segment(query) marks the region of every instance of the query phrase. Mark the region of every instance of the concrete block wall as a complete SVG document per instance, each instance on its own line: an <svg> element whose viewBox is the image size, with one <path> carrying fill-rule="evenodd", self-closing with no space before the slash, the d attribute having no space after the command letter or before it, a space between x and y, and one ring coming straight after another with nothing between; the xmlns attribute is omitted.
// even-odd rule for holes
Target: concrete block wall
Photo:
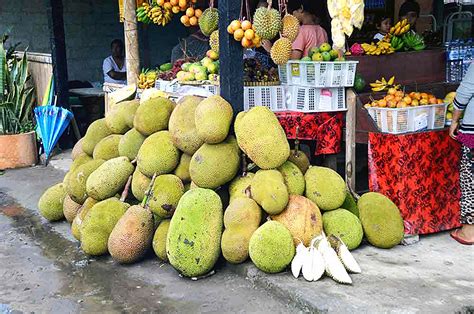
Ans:
<svg viewBox="0 0 474 314"><path fill-rule="evenodd" d="M66 41L68 62L69 80L102 81L102 60L110 54L110 42L115 38L123 38L123 25L119 21L118 0L63 0ZM48 23L45 4L45 0L18 0L14 1L0 0L0 34L11 28L9 44L21 42L20 49L27 47L33 52L50 53L50 47ZM163 63L169 60L172 47L178 43L178 38L186 37L187 31L179 22L179 18L175 18L172 24L165 27L150 25L148 33L148 38L150 49L150 63L142 66L149 66ZM143 31L139 35L142 56L143 54Z"/></svg>

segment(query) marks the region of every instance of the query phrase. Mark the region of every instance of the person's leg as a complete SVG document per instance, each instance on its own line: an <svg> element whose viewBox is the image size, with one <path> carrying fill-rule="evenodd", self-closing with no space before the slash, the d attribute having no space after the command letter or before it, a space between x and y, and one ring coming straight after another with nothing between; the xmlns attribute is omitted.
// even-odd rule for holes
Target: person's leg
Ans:
<svg viewBox="0 0 474 314"><path fill-rule="evenodd" d="M456 235L463 240L470 242L474 242L474 175L471 164L472 162L470 154L471 154L471 150L463 145L462 149L462 153L460 169L461 202L461 222L463 226L460 230L456 232Z"/></svg>

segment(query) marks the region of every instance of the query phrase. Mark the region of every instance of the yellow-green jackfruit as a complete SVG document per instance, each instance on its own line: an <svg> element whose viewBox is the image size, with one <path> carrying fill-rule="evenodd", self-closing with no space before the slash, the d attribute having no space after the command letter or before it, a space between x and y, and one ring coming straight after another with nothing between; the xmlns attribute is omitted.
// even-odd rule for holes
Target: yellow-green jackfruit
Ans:
<svg viewBox="0 0 474 314"><path fill-rule="evenodd" d="M134 174L133 172L131 187L132 193L137 200L141 202L142 201L149 186L151 181L151 179L144 175L137 169L135 169Z"/></svg>
<svg viewBox="0 0 474 314"><path fill-rule="evenodd" d="M278 169L283 176L286 185L288 189L288 193L291 195L303 195L305 191L305 179L303 174L299 168L293 163L287 160L283 165L278 168Z"/></svg>
<svg viewBox="0 0 474 314"><path fill-rule="evenodd" d="M325 211L340 208L344 202L346 195L346 185L344 179L335 171L329 168L314 166L309 168L305 174L306 188L305 196L307 197L317 204L320 209Z"/></svg>
<svg viewBox="0 0 474 314"><path fill-rule="evenodd" d="M299 151L291 150L290 153L288 160L295 164L301 170L304 175L310 166L310 162L308 156L303 151L297 150Z"/></svg>
<svg viewBox="0 0 474 314"><path fill-rule="evenodd" d="M118 158L111 159L105 162L92 173L91 173L86 182L86 191L87 195L97 200L104 200L115 195L117 193L121 191L125 185L129 177L134 172L134 167L130 162L127 157L116 157Z"/></svg>
<svg viewBox="0 0 474 314"><path fill-rule="evenodd" d="M237 139L238 145L257 166L262 169L270 169L277 168L283 164L288 158L290 153L289 145L284 131L274 113L264 106L258 106L251 109L247 112L240 112L237 116L234 126Z"/></svg>
<svg viewBox="0 0 474 314"><path fill-rule="evenodd" d="M174 102L166 98L162 97L156 97L148 100L141 104L136 111L134 119L134 128L138 130L142 135L148 136L156 132L167 129L170 116L175 106Z"/></svg>
<svg viewBox="0 0 474 314"><path fill-rule="evenodd" d="M245 197L249 198L250 196L250 188L252 180L255 174L250 172L243 176L239 176L233 179L229 186L229 193L230 201L234 200L236 198ZM249 190L248 192L247 194L247 190Z"/></svg>
<svg viewBox="0 0 474 314"><path fill-rule="evenodd" d="M60 220L64 218L63 209L63 203L66 196L66 192L65 187L63 183L59 183L52 186L45 191L39 200L38 205L39 211L41 215L45 218L50 221L55 221Z"/></svg>
<svg viewBox="0 0 474 314"><path fill-rule="evenodd" d="M131 128L127 124L127 117L124 110L128 104L123 102L113 106L111 110L107 114L105 118L106 124L109 129L112 133L117 134L124 134Z"/></svg>
<svg viewBox="0 0 474 314"><path fill-rule="evenodd" d="M78 155L77 155L70 168L69 171L72 171L76 169L80 166L92 160L93 158L85 153L84 154L83 152Z"/></svg>
<svg viewBox="0 0 474 314"><path fill-rule="evenodd" d="M183 153L180 158L180 161L178 165L174 171L174 174L180 178L183 182L190 182L191 180L190 174L189 171L189 167L191 160L192 156Z"/></svg>
<svg viewBox="0 0 474 314"><path fill-rule="evenodd" d="M152 246L154 251L157 256L157 257L166 262L168 261L168 258L166 252L166 240L171 219L164 219L166 220L161 221L158 227L155 232L153 239Z"/></svg>
<svg viewBox="0 0 474 314"><path fill-rule="evenodd" d="M235 138L231 135L226 141L219 144L203 144L193 156L190 163L189 170L192 181L200 187L205 188L214 189L232 180L235 176L239 168L240 156L239 150Z"/></svg>
<svg viewBox="0 0 474 314"><path fill-rule="evenodd" d="M282 224L276 221L268 221L258 228L253 234L250 240L249 249L250 258L257 268L267 273L277 273L283 271L291 262L295 254L295 248L292 236L289 230Z"/></svg>
<svg viewBox="0 0 474 314"><path fill-rule="evenodd" d="M82 153L84 153L82 148L83 138L81 138L74 146L71 153L71 157L73 161L75 160L77 156L78 156Z"/></svg>
<svg viewBox="0 0 474 314"><path fill-rule="evenodd" d="M104 160L93 160L78 167L76 170L72 171L68 177L68 180L66 184L66 189L71 199L80 204L83 204L87 198L86 183L89 176L100 166L104 163Z"/></svg>
<svg viewBox="0 0 474 314"><path fill-rule="evenodd" d="M251 194L253 199L262 207L264 211L271 215L275 215L278 214L284 210L289 200L289 194L282 175L278 170L259 170L252 180L251 187Z"/></svg>
<svg viewBox="0 0 474 314"><path fill-rule="evenodd" d="M202 97L192 96L185 96L177 105L171 115L169 122L169 130L173 144L182 151L189 155L193 155L204 142L199 136L196 129L195 120L195 116L196 108L203 99Z"/></svg>
<svg viewBox="0 0 474 314"><path fill-rule="evenodd" d="M66 194L63 204L63 212L64 216L69 223L73 223L72 222L77 214L81 206L81 204L74 202L68 194Z"/></svg>
<svg viewBox="0 0 474 314"><path fill-rule="evenodd" d="M185 193L181 199L175 212L171 220L168 232L166 244L167 255L170 263L178 272L187 277L195 277L204 275L211 271L215 264L220 254L220 246L223 223L223 211L221 201L219 197L214 191L200 188L196 188Z"/></svg>
<svg viewBox="0 0 474 314"><path fill-rule="evenodd" d="M163 218L167 218L172 216L177 206L180 199L184 193L184 186L181 180L177 176L169 174L165 174L156 177L153 187L153 193L149 201L149 207L152 212L157 215Z"/></svg>
<svg viewBox="0 0 474 314"><path fill-rule="evenodd" d="M346 209L358 217L359 217L359 212L356 201L355 200L351 193L348 191L347 190L345 200L341 207L341 208Z"/></svg>
<svg viewBox="0 0 474 314"><path fill-rule="evenodd" d="M175 169L178 164L180 155L179 156L179 151L172 143L170 135L168 131L160 131L148 137L141 146L137 156L137 161L138 169L144 174L149 177L152 177L155 172L158 175L170 173Z"/></svg>
<svg viewBox="0 0 474 314"><path fill-rule="evenodd" d="M106 137L97 143L94 149L93 156L94 159L108 160L113 158L120 157L118 149L119 143L123 135L114 134Z"/></svg>
<svg viewBox="0 0 474 314"><path fill-rule="evenodd" d="M79 210L72 223L71 228L71 232L74 237L79 241L80 241L80 231L82 224L83 221L87 213L98 201L93 199L94 198L89 197L79 209Z"/></svg>
<svg viewBox="0 0 474 314"><path fill-rule="evenodd" d="M108 250L114 260L120 263L132 263L137 261L144 256L147 250L150 246L153 238L154 226L153 216L150 210L138 205L130 207L118 221L114 227L108 239Z"/></svg>
<svg viewBox="0 0 474 314"><path fill-rule="evenodd" d="M112 133L108 128L105 122L105 118L99 119L93 122L88 128L85 135L83 140L82 147L83 151L90 156L92 156L95 145L102 139L112 134Z"/></svg>
<svg viewBox="0 0 474 314"><path fill-rule="evenodd" d="M81 227L80 235L81 247L84 252L89 255L102 255L108 252L108 239L115 225L130 206L116 198L110 198L96 204L88 211L83 220Z"/></svg>
<svg viewBox="0 0 474 314"><path fill-rule="evenodd" d="M360 244L364 235L363 230L361 223L357 217L346 209L338 209L330 211L323 213L323 219L324 231L327 236L334 235L338 236L350 250L357 248Z"/></svg>
<svg viewBox="0 0 474 314"><path fill-rule="evenodd" d="M224 141L227 137L233 117L233 111L232 107L225 99L218 95L214 95L207 98L200 102L195 111L195 123L198 135L205 143L212 144L216 144Z"/></svg>
<svg viewBox="0 0 474 314"><path fill-rule="evenodd" d="M120 156L124 156L129 158L130 160L134 160L137 156L138 152L146 137L139 132L133 128L126 133L122 136L118 145L118 152Z"/></svg>

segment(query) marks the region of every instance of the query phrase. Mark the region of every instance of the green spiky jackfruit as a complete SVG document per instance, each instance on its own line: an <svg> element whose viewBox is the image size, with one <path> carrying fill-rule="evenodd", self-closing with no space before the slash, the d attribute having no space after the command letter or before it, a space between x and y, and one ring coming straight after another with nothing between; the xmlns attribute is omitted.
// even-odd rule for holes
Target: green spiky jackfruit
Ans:
<svg viewBox="0 0 474 314"><path fill-rule="evenodd" d="M330 168L314 166L308 169L305 175L306 187L305 196L317 204L320 209L325 211L340 208L344 202L346 195L346 185L344 179L336 172Z"/></svg>
<svg viewBox="0 0 474 314"><path fill-rule="evenodd" d="M135 169L134 174L133 172L131 187L132 193L137 200L141 202L142 201L149 186L151 181L151 179L144 175L137 169Z"/></svg>
<svg viewBox="0 0 474 314"><path fill-rule="evenodd" d="M71 232L74 237L79 241L80 241L80 231L82 224L83 221L87 213L94 205L98 203L98 201L93 199L94 198L89 197L79 209L79 210L72 223L71 228Z"/></svg>
<svg viewBox="0 0 474 314"><path fill-rule="evenodd" d="M63 203L66 196L66 192L65 187L63 183L59 183L52 186L45 191L39 200L38 204L38 208L41 215L45 218L50 221L55 221L60 220L64 218L63 209Z"/></svg>
<svg viewBox="0 0 474 314"><path fill-rule="evenodd" d="M295 164L300 169L303 174L305 174L307 170L310 166L310 162L308 157L305 152L292 150L291 149L289 159L287 160Z"/></svg>
<svg viewBox="0 0 474 314"><path fill-rule="evenodd" d="M283 271L291 262L295 254L295 248L292 236L288 229L281 223L274 221L268 221L258 228L253 234L250 240L249 247L249 254L252 261L257 268L267 273L277 273Z"/></svg>
<svg viewBox="0 0 474 314"><path fill-rule="evenodd" d="M72 222L77 214L81 206L81 204L74 202L68 194L66 194L66 195L63 202L63 212L64 216L69 223L73 223Z"/></svg>
<svg viewBox="0 0 474 314"><path fill-rule="evenodd" d="M154 226L153 215L149 210L139 205L135 205L130 207L118 221L114 227L108 239L108 250L113 259L120 263L132 263L137 261L144 256L147 250L150 246L153 238Z"/></svg>
<svg viewBox="0 0 474 314"><path fill-rule="evenodd" d="M278 169L283 176L286 185L288 189L288 193L291 195L303 195L305 190L305 181L304 176L300 169L293 163L287 160L283 165L278 168Z"/></svg>
<svg viewBox="0 0 474 314"><path fill-rule="evenodd" d="M76 170L72 171L68 177L68 180L66 184L66 188L67 192L72 199L79 204L83 204L87 198L86 183L89 176L100 166L104 163L104 160L93 160L78 167Z"/></svg>
<svg viewBox="0 0 474 314"><path fill-rule="evenodd" d="M207 8L202 14L200 17L198 21L201 32L206 36L210 36L213 31L217 30L218 26L219 17L219 13L217 9L213 8Z"/></svg>
<svg viewBox="0 0 474 314"><path fill-rule="evenodd" d="M262 207L264 211L271 215L275 215L278 214L284 210L289 200L289 194L282 175L278 170L259 170L252 179L251 188L251 194L253 199Z"/></svg>
<svg viewBox="0 0 474 314"><path fill-rule="evenodd" d="M156 97L158 98L153 98L146 101L141 104L136 111L134 119L134 128L139 131L142 135L148 136L156 132L167 129L170 116L175 106L174 102L166 98L162 97Z"/></svg>
<svg viewBox="0 0 474 314"><path fill-rule="evenodd" d="M108 252L108 239L115 225L130 206L116 198L110 198L96 204L88 211L83 220L80 230L81 247L84 252L89 255L102 255Z"/></svg>
<svg viewBox="0 0 474 314"><path fill-rule="evenodd" d="M94 155L93 154L94 148L97 143L102 139L112 134L112 133L108 128L105 121L105 118L103 118L95 121L89 126L87 130L82 144L82 148L84 152L90 156Z"/></svg>
<svg viewBox="0 0 474 314"><path fill-rule="evenodd" d="M363 229L368 241L373 245L380 248L391 248L399 244L402 240L404 236L404 224L398 207L387 197L379 193L374 192L370 192L361 196L357 204L359 211L360 219Z"/></svg>
<svg viewBox="0 0 474 314"><path fill-rule="evenodd" d="M127 123L127 119L130 119L126 115L125 109L128 107L128 102L123 102L115 105L112 108L107 114L105 118L106 124L109 129L112 133L117 134L125 134L130 128Z"/></svg>
<svg viewBox="0 0 474 314"><path fill-rule="evenodd" d="M349 211L358 217L359 217L359 212L356 201L355 200L351 193L348 190L346 193L346 197L344 202L341 206L341 208L347 209Z"/></svg>
<svg viewBox="0 0 474 314"><path fill-rule="evenodd" d="M337 210L328 211L323 214L323 222L324 230L327 236L334 235L338 236L342 240L349 250L353 250L359 246L362 240L363 236L363 231L361 223L357 217L346 209L335 209Z"/></svg>
<svg viewBox="0 0 474 314"><path fill-rule="evenodd" d="M81 138L74 146L71 153L71 157L73 161L82 153L84 153L83 148L82 150L83 139L85 138Z"/></svg>
<svg viewBox="0 0 474 314"><path fill-rule="evenodd" d="M214 189L232 180L235 176L239 168L240 154L235 138L231 136L225 141L218 144L203 144L192 157L189 167L189 170L192 181L200 187Z"/></svg>
<svg viewBox="0 0 474 314"><path fill-rule="evenodd" d="M192 156L183 153L180 158L180 161L178 165L174 171L174 174L180 178L183 182L190 182L191 180L190 174L189 171L189 167L191 160Z"/></svg>
<svg viewBox="0 0 474 314"><path fill-rule="evenodd" d="M118 151L120 156L124 156L129 158L130 160L134 160L137 156L138 152L146 137L139 132L133 128L126 133L122 136L118 145Z"/></svg>
<svg viewBox="0 0 474 314"><path fill-rule="evenodd" d="M195 120L195 112L198 105L203 99L202 97L192 96L185 96L177 105L175 109L172 113L169 122L169 130L173 144L182 151L189 155L193 155L204 142L199 136L196 129Z"/></svg>
<svg viewBox="0 0 474 314"><path fill-rule="evenodd" d="M155 133L148 137L141 146L137 156L137 163L139 171L147 176L152 177L155 172L158 175L172 172L178 164L180 155L179 154L179 150L172 144L170 133L167 131L161 131L156 133Z"/></svg>
<svg viewBox="0 0 474 314"><path fill-rule="evenodd" d="M167 254L170 264L182 274L188 277L195 277L203 275L212 270L220 254L220 246L223 223L223 210L221 201L219 197L214 191L200 188L196 188L185 193L181 199L175 212L171 220L168 232L166 244Z"/></svg>
<svg viewBox="0 0 474 314"><path fill-rule="evenodd" d="M240 112L237 116L234 126L237 139L239 146L256 165L262 169L270 169L277 168L283 164L288 158L290 153L289 145L284 131L274 113L264 106L258 106L251 109L247 112Z"/></svg>
<svg viewBox="0 0 474 314"><path fill-rule="evenodd" d="M134 172L134 167L130 162L127 157L118 157L107 161L106 161L101 165L92 173L88 176L86 183L86 191L87 195L97 200L104 200L113 196L123 189L129 177Z"/></svg>
<svg viewBox="0 0 474 314"><path fill-rule="evenodd" d="M93 158L85 153L79 153L81 154L77 155L70 167L69 171L72 171L76 169L80 166L92 160L93 160Z"/></svg>
<svg viewBox="0 0 474 314"><path fill-rule="evenodd" d="M225 99L218 95L214 95L207 98L200 102L195 111L195 123L198 135L205 143L212 144L216 144L224 141L227 137L233 117L233 111L232 107Z"/></svg>
<svg viewBox="0 0 474 314"><path fill-rule="evenodd" d="M163 218L167 218L172 216L175 211L177 206L180 199L184 193L184 186L181 180L177 176L169 174L165 174L156 177L153 188L153 192L152 196L149 200L149 207L152 212L157 215Z"/></svg>
<svg viewBox="0 0 474 314"><path fill-rule="evenodd" d="M166 240L171 219L166 219L162 221L161 221L156 230L153 239L152 246L154 251L158 258L159 258L165 262L167 263L168 259L166 252Z"/></svg>
<svg viewBox="0 0 474 314"><path fill-rule="evenodd" d="M231 201L236 198L243 197L249 197L251 196L247 195L247 190L251 185L252 180L255 174L250 172L243 176L239 176L233 179L229 186L229 191L230 201Z"/></svg>
<svg viewBox="0 0 474 314"><path fill-rule="evenodd" d="M104 138L96 144L93 154L93 159L97 159L107 160L118 157L120 156L118 149L118 145L123 135L113 134Z"/></svg>
<svg viewBox="0 0 474 314"><path fill-rule="evenodd" d="M253 25L257 34L263 39L270 40L274 39L280 31L282 27L282 21L281 16L278 10L272 8L268 9L267 7L261 7L256 10L253 17Z"/></svg>

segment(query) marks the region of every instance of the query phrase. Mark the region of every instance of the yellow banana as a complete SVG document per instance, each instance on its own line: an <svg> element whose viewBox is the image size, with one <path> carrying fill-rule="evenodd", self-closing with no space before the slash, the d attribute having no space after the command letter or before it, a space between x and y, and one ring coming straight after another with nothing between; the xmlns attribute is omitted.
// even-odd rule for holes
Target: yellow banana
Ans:
<svg viewBox="0 0 474 314"><path fill-rule="evenodd" d="M387 84L389 85L393 85L395 78L395 76L393 76L388 80Z"/></svg>

